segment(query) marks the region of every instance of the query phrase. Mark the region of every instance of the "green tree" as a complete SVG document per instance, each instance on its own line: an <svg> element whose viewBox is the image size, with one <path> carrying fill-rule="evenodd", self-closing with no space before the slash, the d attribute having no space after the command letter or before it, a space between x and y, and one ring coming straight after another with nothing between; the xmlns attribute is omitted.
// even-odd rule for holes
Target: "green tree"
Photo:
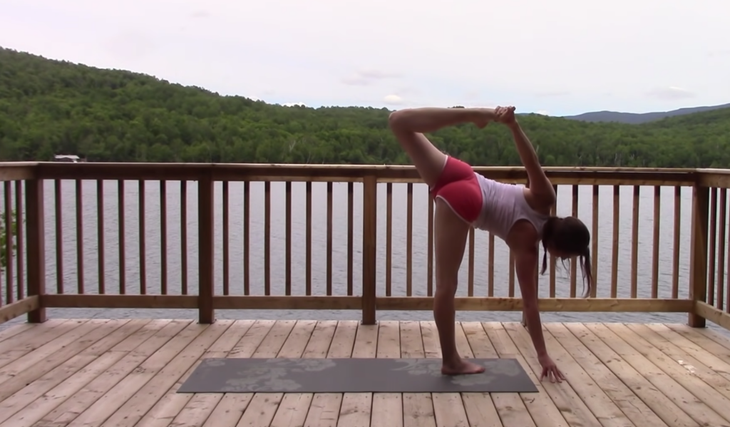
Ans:
<svg viewBox="0 0 730 427"><path fill-rule="evenodd" d="M240 96L223 96L200 88L175 84L151 76L120 70L108 70L49 59L0 47L0 161L49 161L56 154L77 154L91 161L145 162L346 163L404 164L410 162L388 128L389 109L356 107L287 107L253 100ZM730 107L673 117L642 124L581 121L535 114L520 115L519 120L537 149L540 161L549 166L700 167L730 168ZM520 166L521 162L509 132L503 126L491 125L484 129L463 125L443 129L428 135L438 147L475 165Z"/></svg>

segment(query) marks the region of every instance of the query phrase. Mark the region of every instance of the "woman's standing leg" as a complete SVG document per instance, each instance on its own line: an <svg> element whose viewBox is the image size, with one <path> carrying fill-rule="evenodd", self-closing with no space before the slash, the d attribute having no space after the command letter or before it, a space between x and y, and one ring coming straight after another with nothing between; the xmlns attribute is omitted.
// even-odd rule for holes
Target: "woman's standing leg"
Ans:
<svg viewBox="0 0 730 427"><path fill-rule="evenodd" d="M471 226L458 217L442 199L437 198L434 219L434 229L436 288L433 311L436 325L438 330L443 360L442 373L448 375L471 374L483 372L485 368L462 359L458 353L455 342L455 314L454 299L458 284L458 274L465 250L466 240Z"/></svg>

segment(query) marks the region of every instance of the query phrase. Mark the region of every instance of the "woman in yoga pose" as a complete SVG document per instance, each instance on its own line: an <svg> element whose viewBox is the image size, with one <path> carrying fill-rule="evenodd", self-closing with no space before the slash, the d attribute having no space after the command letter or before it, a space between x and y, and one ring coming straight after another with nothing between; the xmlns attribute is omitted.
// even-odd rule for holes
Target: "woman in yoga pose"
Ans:
<svg viewBox="0 0 730 427"><path fill-rule="evenodd" d="M556 195L552 185L544 173L531 143L520 127L515 117L514 107L490 108L416 108L393 111L389 117L389 126L434 196L435 204L434 230L436 265L436 290L433 309L442 351L442 373L446 375L474 374L483 372L485 368L461 358L456 348L454 327L455 319L454 299L467 236L471 227L489 231L504 240L514 254L516 274L520 285L527 326L543 370L541 377L560 382L565 378L548 354L545 344L538 307L538 296L536 270L539 260L539 242L543 244L542 274L547 266L547 252L558 258L580 257L583 273L588 278L584 297L590 294L592 283L589 246L590 234L583 222L574 217L559 218L548 214L556 201ZM530 188L494 181L474 172L469 164L440 152L423 134L445 127L470 122L482 129L491 121L505 124L511 131L520 157L529 178Z"/></svg>

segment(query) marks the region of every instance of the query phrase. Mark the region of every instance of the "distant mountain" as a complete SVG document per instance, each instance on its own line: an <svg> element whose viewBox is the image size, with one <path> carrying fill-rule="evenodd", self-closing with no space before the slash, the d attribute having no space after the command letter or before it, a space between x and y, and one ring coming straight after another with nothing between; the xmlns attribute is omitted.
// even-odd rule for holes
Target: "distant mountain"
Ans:
<svg viewBox="0 0 730 427"><path fill-rule="evenodd" d="M663 112L637 113L630 113L606 111L589 112L573 116L565 116L562 118L573 120L588 122L612 122L632 124L637 124L650 122L669 117L680 116L695 113L726 108L730 108L730 103L721 105L709 106L692 107Z"/></svg>

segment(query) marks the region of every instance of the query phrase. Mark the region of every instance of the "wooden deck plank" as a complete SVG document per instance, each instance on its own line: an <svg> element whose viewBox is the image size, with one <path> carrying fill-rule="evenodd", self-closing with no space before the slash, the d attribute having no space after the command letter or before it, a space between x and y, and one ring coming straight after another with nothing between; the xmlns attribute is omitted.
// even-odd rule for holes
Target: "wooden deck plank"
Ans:
<svg viewBox="0 0 730 427"><path fill-rule="evenodd" d="M221 400L211 413L204 425L206 427L217 427L234 426L240 421L244 414L248 410L255 393L229 393L222 396ZM275 322L270 320L256 320L248 329L241 339L226 356L234 358L239 357L252 357L273 327Z"/></svg>
<svg viewBox="0 0 730 427"><path fill-rule="evenodd" d="M561 344L552 337L549 330L543 329L547 348L552 358L565 375L568 384L581 399L604 427L614 427L635 426L612 399L607 395L594 378L590 376L581 363L574 358ZM511 325L507 329L521 335L524 328Z"/></svg>
<svg viewBox="0 0 730 427"><path fill-rule="evenodd" d="M49 415L56 416L55 422L71 425L98 425L133 398L137 392L183 348L202 331L203 327L188 320L183 322L172 322L132 352L128 353L115 367L104 373L83 389L78 397L74 396L69 401L69 406L59 407Z"/></svg>
<svg viewBox="0 0 730 427"><path fill-rule="evenodd" d="M530 368L510 339L500 324L480 324L481 329L475 325L472 329L481 342L482 346L475 346L480 357L487 357L491 358L502 357L516 358L521 364L527 373L530 374ZM535 397L530 398L526 396L512 393L491 393L490 397L503 425L507 426L514 425L535 426L531 412L530 406L536 402ZM530 375L531 379L540 387L539 383L534 375ZM553 414L557 419L561 418L559 413ZM544 396L543 391L539 388L540 396Z"/></svg>
<svg viewBox="0 0 730 427"><path fill-rule="evenodd" d="M730 399L723 394L730 394L728 391L721 392L708 385L707 380L712 381L712 378L708 378L696 370L689 370L667 355L623 324L611 324L606 327L617 335L637 352L652 360L657 368L673 378L690 393L725 419L721 424L730 424L730 414L724 414L730 406ZM714 374L714 378L722 378Z"/></svg>
<svg viewBox="0 0 730 427"><path fill-rule="evenodd" d="M174 426L183 425L199 426L204 423L222 396L221 394L207 395L178 394L177 390L198 365L203 357L226 357L228 353L237 343L253 322L228 320L221 320L218 322L230 324L224 333L206 350L201 359L192 364L188 370L142 418L138 424L150 427L174 425Z"/></svg>
<svg viewBox="0 0 730 427"><path fill-rule="evenodd" d="M697 351L697 347L690 341L671 332L664 336L662 332L648 326L649 325L625 325L651 345L666 355L666 356L709 385L726 399L730 397L730 383L729 376L730 364L718 358L709 352Z"/></svg>
<svg viewBox="0 0 730 427"><path fill-rule="evenodd" d="M558 324L547 324L546 329L546 337L561 347L565 354L569 355L574 362L581 367L590 378L602 391L604 396L614 402L616 406L625 416L622 420L628 419L635 426L647 426L666 427L667 425L642 401L614 374L598 360L596 356L589 350L562 325ZM575 383L575 378L569 378L571 384Z"/></svg>
<svg viewBox="0 0 730 427"><path fill-rule="evenodd" d="M356 348L359 351L367 351L368 346L375 346L377 341L373 337L373 332L377 332L377 326L360 326L355 322L350 322L348 326L350 330L336 330L327 352L323 357L330 358L344 358L351 357ZM305 427L335 427L338 420L343 394L335 393L314 393L311 400L310 406L303 425Z"/></svg>
<svg viewBox="0 0 730 427"><path fill-rule="evenodd" d="M730 426L730 340L710 331L677 325L645 324L546 323L544 333L548 347L569 381L559 384L538 381L540 370L528 332L520 323L461 322L455 325L457 347L464 358L516 357L539 388L539 393L226 393L176 394L177 389L204 357L343 357L438 358L441 353L434 321L382 321L375 325L360 325L358 321L222 320L207 326L191 320L90 320L59 321L27 326L1 340L0 360L10 360L0 368L0 426L25 427L94 426L285 427L365 427L386 425L396 427L606 426L673 427Z"/></svg>
<svg viewBox="0 0 730 427"><path fill-rule="evenodd" d="M130 383L129 390L135 390L134 394L120 406L110 404L91 412L95 416L85 417L86 412L79 417L85 421L75 420L69 426L82 425L86 427L99 427L102 423L119 427L128 426L135 426L146 413L155 405L182 376L205 352L226 329L230 327L230 323L222 321L209 325L192 324L193 329L192 339L181 342L179 346L172 347L159 358L167 360L140 373L134 372L124 379L134 376Z"/></svg>
<svg viewBox="0 0 730 427"><path fill-rule="evenodd" d="M69 332L54 339L47 344L40 347L31 353L5 366L0 372L0 399L4 399L21 390L34 381L89 347L93 344L102 339L130 320L102 320L92 319Z"/></svg>
<svg viewBox="0 0 730 427"><path fill-rule="evenodd" d="M391 425L395 427L436 427L431 393L379 393L374 395L372 426ZM400 358L425 358L425 353L420 322L412 321L400 323Z"/></svg>
<svg viewBox="0 0 730 427"><path fill-rule="evenodd" d="M35 351L40 347L49 345L51 340L55 338L60 338L86 322L86 320L61 320L63 321L51 323L48 328L36 329L28 330L22 333L16 335L0 343L0 373L5 371L7 365L20 360L20 358Z"/></svg>
<svg viewBox="0 0 730 427"><path fill-rule="evenodd" d="M7 327L0 332L0 342L5 341L5 340L23 332L33 328L33 324L27 323L21 323L10 326ZM54 318L50 320L55 320Z"/></svg>
<svg viewBox="0 0 730 427"><path fill-rule="evenodd" d="M547 381L539 381L542 370L536 355L533 344L528 333L523 334L517 333L520 329L513 329L503 324L490 322L482 324L496 349L504 348L504 353L500 352L500 357L506 357L509 353L513 357L519 356L525 370L531 373L531 377L537 386L540 393L544 393L550 397L554 404L560 411L566 421L570 426L597 427L601 425L595 416L567 383L558 384ZM534 418L539 418L538 413L533 413Z"/></svg>
<svg viewBox="0 0 730 427"><path fill-rule="evenodd" d="M583 324L566 323L562 325L569 331L608 369L618 378L639 398L634 401L640 400L670 427L696 427L700 425L649 381L632 365L626 361L602 340L594 334Z"/></svg>
<svg viewBox="0 0 730 427"><path fill-rule="evenodd" d="M6 397L0 404L0 422L4 421L12 416L19 410L40 398L47 392L63 382L77 372L107 353L110 349L147 324L151 320L136 319L129 321L125 321L123 325L92 345L85 349L75 356L69 358L52 370L32 381L12 395Z"/></svg>
<svg viewBox="0 0 730 427"><path fill-rule="evenodd" d="M469 427L466 413L460 393L431 393L435 423L437 427ZM421 328L424 333L424 352L427 358L441 358L441 352L437 329L434 321L421 321ZM459 324L455 323L455 331L460 328ZM463 352L464 347L463 342L460 350Z"/></svg>
<svg viewBox="0 0 730 427"><path fill-rule="evenodd" d="M272 421L277 410L283 398L284 393L255 393L242 417L236 425L239 427L268 427ZM290 320L282 320L274 323L271 329L251 357L256 358L272 358L277 357L296 324L296 321ZM304 343L298 343L301 348L297 353L300 355L304 350Z"/></svg>
<svg viewBox="0 0 730 427"><path fill-rule="evenodd" d="M725 420L702 401L688 391L679 383L677 378L667 374L655 365L654 360L640 353L623 339L624 335L618 335L605 325L589 323L584 325L612 349L618 356L629 364L686 413L702 426L719 426L726 425ZM656 415L661 415L658 411Z"/></svg>

